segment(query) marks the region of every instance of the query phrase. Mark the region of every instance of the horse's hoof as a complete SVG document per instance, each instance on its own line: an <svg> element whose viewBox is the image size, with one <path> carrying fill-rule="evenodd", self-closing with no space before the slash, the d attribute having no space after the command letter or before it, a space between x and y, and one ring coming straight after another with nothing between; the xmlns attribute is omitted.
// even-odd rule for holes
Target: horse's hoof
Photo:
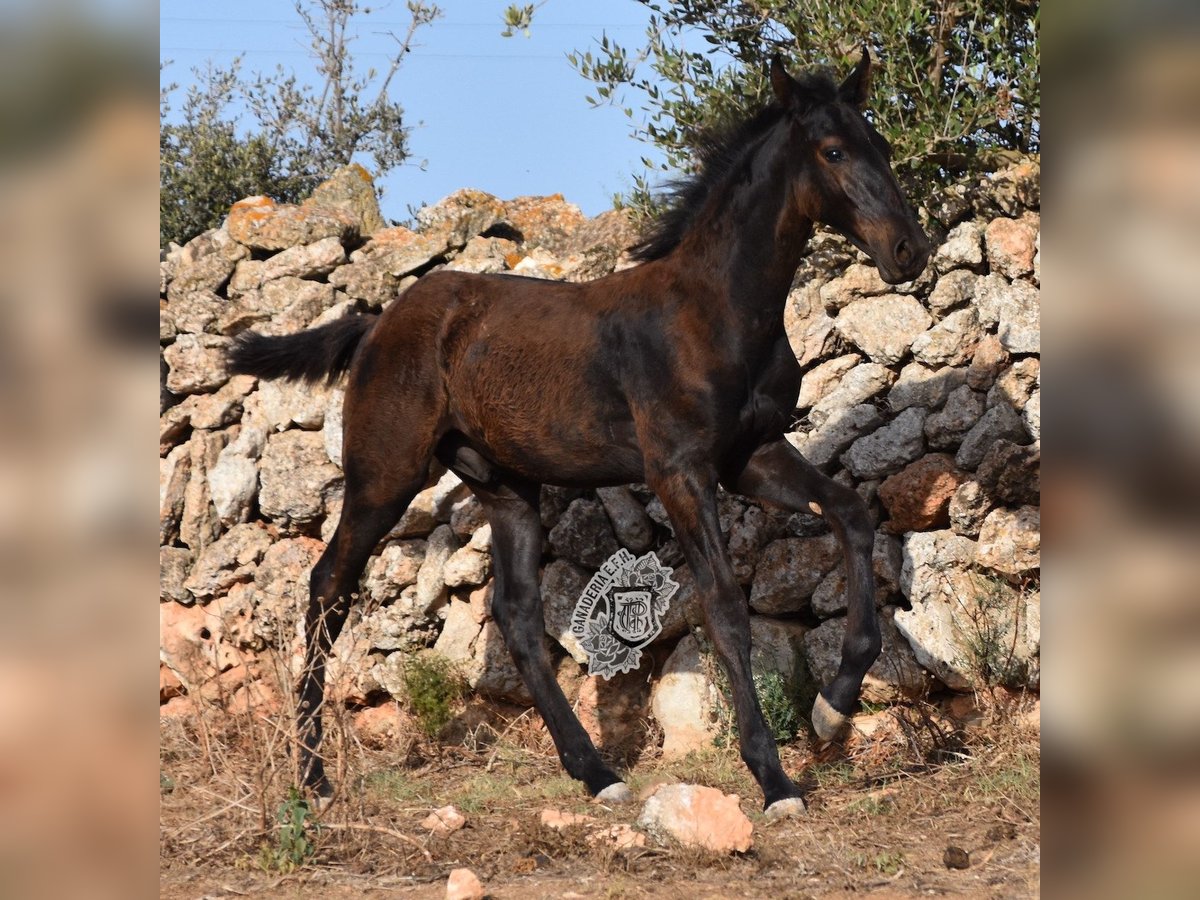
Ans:
<svg viewBox="0 0 1200 900"><path fill-rule="evenodd" d="M812 712L812 720L815 732L821 740L826 742L834 740L847 725L849 717L835 710L822 694L818 693Z"/></svg>
<svg viewBox="0 0 1200 900"><path fill-rule="evenodd" d="M766 823L770 824L786 818L799 818L805 815L807 810L804 800L799 797L789 797L774 802L765 810L764 817Z"/></svg>
<svg viewBox="0 0 1200 900"><path fill-rule="evenodd" d="M623 782L615 782L602 790L596 795L595 800L598 803L613 804L621 804L633 801L634 795L628 786Z"/></svg>

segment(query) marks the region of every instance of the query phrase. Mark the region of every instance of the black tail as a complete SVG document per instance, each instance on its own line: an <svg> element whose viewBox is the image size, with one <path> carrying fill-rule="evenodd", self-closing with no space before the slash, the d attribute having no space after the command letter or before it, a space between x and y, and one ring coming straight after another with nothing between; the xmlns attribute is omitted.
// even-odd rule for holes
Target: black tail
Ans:
<svg viewBox="0 0 1200 900"><path fill-rule="evenodd" d="M227 354L227 368L230 374L247 374L266 379L282 378L313 383L323 379L333 382L349 368L358 345L377 320L375 315L350 314L318 327L291 335L270 336L249 332L239 335Z"/></svg>

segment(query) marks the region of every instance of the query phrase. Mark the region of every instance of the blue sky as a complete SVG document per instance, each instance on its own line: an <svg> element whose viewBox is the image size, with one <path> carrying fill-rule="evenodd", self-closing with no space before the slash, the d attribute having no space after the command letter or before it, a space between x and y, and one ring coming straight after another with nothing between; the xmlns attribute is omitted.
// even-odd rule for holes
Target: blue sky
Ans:
<svg viewBox="0 0 1200 900"><path fill-rule="evenodd" d="M509 0L443 0L443 17L421 31L414 49L392 83L392 93L414 126L409 145L415 160L429 161L424 171L410 163L384 177L383 215L393 219L407 218L409 208L433 202L461 187L479 188L502 197L559 192L592 216L610 207L613 194L627 190L632 175L642 170L641 156L662 160L658 150L631 137L630 122L619 108L592 108L584 99L591 85L572 69L564 57L569 51L591 49L602 32L630 48L640 45L648 12L631 0L549 0L536 12L531 37L501 38L502 13ZM290 0L163 0L160 9L160 59L174 61L163 71L163 82L179 82L175 107L192 78L191 69L210 61L224 66L241 53L245 75L256 70L271 72L280 63L303 80L314 80L306 37ZM384 67L392 40L382 31L402 31L408 15L403 0L369 4L376 11L363 20L353 52L361 70Z"/></svg>

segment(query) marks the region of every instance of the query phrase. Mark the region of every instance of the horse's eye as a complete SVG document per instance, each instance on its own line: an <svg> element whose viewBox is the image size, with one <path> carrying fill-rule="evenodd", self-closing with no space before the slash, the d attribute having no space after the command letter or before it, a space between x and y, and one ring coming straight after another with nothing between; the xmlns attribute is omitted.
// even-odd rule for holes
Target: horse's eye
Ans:
<svg viewBox="0 0 1200 900"><path fill-rule="evenodd" d="M823 154L825 159L831 163L835 163L844 161L846 157L842 150L838 149L830 149L823 152Z"/></svg>

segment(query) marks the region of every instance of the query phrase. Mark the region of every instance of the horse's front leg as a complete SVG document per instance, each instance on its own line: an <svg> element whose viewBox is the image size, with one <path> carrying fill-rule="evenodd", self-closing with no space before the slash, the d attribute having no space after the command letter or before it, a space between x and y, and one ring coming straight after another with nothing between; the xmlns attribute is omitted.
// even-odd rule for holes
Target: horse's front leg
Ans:
<svg viewBox="0 0 1200 900"><path fill-rule="evenodd" d="M727 487L751 498L768 501L793 511L816 512L827 519L839 540L845 556L847 579L847 623L839 669L832 681L821 689L813 710L813 723L818 736L827 741L835 737L855 710L863 679L881 652L881 636L875 607L872 559L874 532L867 508L858 493L819 473L790 443L780 439L758 448L743 469L725 481Z"/></svg>
<svg viewBox="0 0 1200 900"><path fill-rule="evenodd" d="M737 583L719 525L716 501L716 476L701 466L681 466L670 471L648 472L648 480L668 512L679 543L693 574L705 617L708 635L729 679L738 726L741 755L762 789L767 810L777 803L776 812L782 813L803 808L801 791L782 770L774 738L766 724L752 680L750 658L751 640L748 609L742 589Z"/></svg>

